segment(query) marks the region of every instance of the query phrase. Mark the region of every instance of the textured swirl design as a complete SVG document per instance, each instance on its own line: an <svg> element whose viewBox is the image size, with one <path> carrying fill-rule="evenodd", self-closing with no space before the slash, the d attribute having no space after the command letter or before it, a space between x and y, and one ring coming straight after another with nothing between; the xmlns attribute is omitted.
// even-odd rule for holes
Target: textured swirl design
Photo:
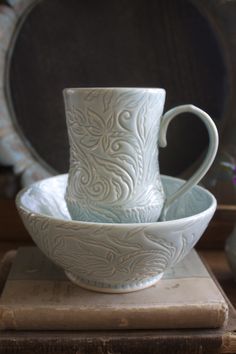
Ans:
<svg viewBox="0 0 236 354"><path fill-rule="evenodd" d="M21 215L28 230L36 243L45 254L58 265L84 283L91 286L117 289L143 286L151 280L182 259L189 250L192 240L196 240L196 237L192 238L188 231L189 227L192 228L192 224L185 230L180 230L173 236L179 240L174 242L170 237L158 237L153 230L148 227L138 227L128 230L121 234L112 228L107 228L96 226L80 226L79 231L76 225L61 221L59 224L55 225L51 222L43 219L32 214L27 214L21 211Z"/></svg>
<svg viewBox="0 0 236 354"><path fill-rule="evenodd" d="M29 233L32 237L32 238L40 249L50 258L51 257L51 253L52 245L53 240L50 240L50 237L48 237L50 234L50 220L37 216L36 216L32 213L27 213L24 209L20 208L18 208L19 213L26 228Z"/></svg>
<svg viewBox="0 0 236 354"><path fill-rule="evenodd" d="M53 254L54 259L62 262L66 270L74 274L79 274L81 278L84 278L92 282L98 281L109 284L111 283L121 285L137 282L141 282L151 277L156 276L164 271L171 261L175 253L175 248L164 240L159 240L155 243L150 242L150 247L143 250L142 243L135 240L135 234L127 232L121 239L108 234L104 239L97 240L87 234L87 230L82 231L79 239L68 235L66 238L61 236L61 232L59 229L59 235L55 241L56 247Z"/></svg>
<svg viewBox="0 0 236 354"><path fill-rule="evenodd" d="M161 276L162 272L179 262L197 242L204 231L214 212L216 205L210 194L197 186L183 196L170 208L168 216L172 221L160 222L148 224L112 224L86 223L71 220L67 210L64 197L67 181L67 174L40 181L23 191L17 199L17 206L22 219L31 236L40 249L54 262L65 270L68 277L82 286L96 289L100 291L119 292L136 290L153 284ZM174 192L183 182L165 176L162 180L167 195Z"/></svg>
<svg viewBox="0 0 236 354"><path fill-rule="evenodd" d="M175 262L179 260L190 249L187 240L183 233L177 245L164 238L159 238L148 228L137 227L127 231L122 234L117 234L113 228L93 227L93 228L85 226L79 228L79 236L77 227L62 221L58 225L54 225L47 219L43 219L32 214L28 214L21 210L20 213L28 230L39 247L47 256L66 271L74 275L85 283L94 286L113 288L121 288L133 286L139 286L162 273Z"/></svg>
<svg viewBox="0 0 236 354"><path fill-rule="evenodd" d="M67 122L70 145L70 168L66 198L72 217L81 220L127 222L131 221L135 222L154 221L158 218L164 199L162 187L159 176L158 153L158 148L157 144L159 127L159 121L163 108L163 98L161 94L154 94L144 90L135 92L127 90L121 93L113 90L95 90L81 91L78 102L71 101L66 107ZM126 214L122 220L122 215L125 209Z"/></svg>

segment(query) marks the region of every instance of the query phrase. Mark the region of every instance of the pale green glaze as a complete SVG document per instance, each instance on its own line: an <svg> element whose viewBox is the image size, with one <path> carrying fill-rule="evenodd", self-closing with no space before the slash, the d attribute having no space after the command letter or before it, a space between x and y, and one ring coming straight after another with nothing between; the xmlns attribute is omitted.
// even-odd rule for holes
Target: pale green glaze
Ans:
<svg viewBox="0 0 236 354"><path fill-rule="evenodd" d="M213 162L218 146L218 134L214 123L206 113L193 105L186 105L175 107L163 115L163 109L165 101L165 90L157 88L73 88L64 90L65 107L70 148L70 162L69 177L65 197L69 211L73 219L86 221L118 223L127 223L134 222L138 223L152 222L160 218L164 219L169 206L178 198L201 180ZM158 146L166 147L166 135L168 126L174 117L185 112L196 114L204 122L209 134L209 148L204 161L195 174L174 194L166 198L161 181L160 176L158 157L159 152Z"/></svg>
<svg viewBox="0 0 236 354"><path fill-rule="evenodd" d="M64 269L70 280L83 287L102 292L119 293L140 290L157 282L165 271L184 258L194 246L204 232L216 209L216 201L213 195L199 186L194 187L176 201L169 209L167 215L167 221L148 223L130 223L120 224L87 222L71 220L64 198L67 181L67 175L61 175L38 182L20 192L16 201L18 210L26 228L39 248L55 263ZM163 176L162 181L167 196L175 192L185 181Z"/></svg>

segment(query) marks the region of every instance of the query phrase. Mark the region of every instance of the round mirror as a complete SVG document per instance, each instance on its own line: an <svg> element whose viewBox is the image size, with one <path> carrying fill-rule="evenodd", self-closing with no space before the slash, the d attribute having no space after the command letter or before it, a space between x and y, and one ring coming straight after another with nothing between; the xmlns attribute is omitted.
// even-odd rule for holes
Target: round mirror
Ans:
<svg viewBox="0 0 236 354"><path fill-rule="evenodd" d="M224 56L217 36L206 17L199 11L194 2L183 0L146 0L117 1L101 0L97 2L89 0L85 2L76 0L41 0L40 2L30 0L30 8L23 10L17 22L7 59L7 80L6 84L7 100L11 118L20 137L32 157L49 173L63 173L68 171L69 161L69 151L62 94L62 89L66 87L100 86L163 87L167 90L166 110L179 104L192 103L208 112L219 127L224 117L224 109L228 94L227 81L227 73L224 61ZM199 121L190 115L184 115L171 124L168 134L168 148L161 150L160 157L161 173L178 175L191 165L202 153L208 144L207 132Z"/></svg>

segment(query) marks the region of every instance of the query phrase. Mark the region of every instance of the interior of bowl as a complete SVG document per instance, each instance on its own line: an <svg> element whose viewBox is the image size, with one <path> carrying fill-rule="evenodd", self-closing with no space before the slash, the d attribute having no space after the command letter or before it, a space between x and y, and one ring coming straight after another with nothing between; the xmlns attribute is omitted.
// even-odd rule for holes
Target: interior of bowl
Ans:
<svg viewBox="0 0 236 354"><path fill-rule="evenodd" d="M18 205L31 212L59 219L71 220L71 217L68 211L64 197L67 181L67 174L60 175L37 182L23 190L18 196L17 201ZM166 221L174 220L187 217L201 213L208 209L215 203L214 197L207 191L199 186L195 186L176 201L170 208L166 217ZM167 176L162 176L162 182L166 195L169 195L175 192L184 182L183 180Z"/></svg>

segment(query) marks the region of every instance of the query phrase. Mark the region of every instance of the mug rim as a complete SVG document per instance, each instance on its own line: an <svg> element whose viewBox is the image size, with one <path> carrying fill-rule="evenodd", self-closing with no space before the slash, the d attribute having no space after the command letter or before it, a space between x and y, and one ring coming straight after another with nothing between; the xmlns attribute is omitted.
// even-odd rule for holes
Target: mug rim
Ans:
<svg viewBox="0 0 236 354"><path fill-rule="evenodd" d="M95 90L104 91L108 90L125 91L131 91L129 90L138 91L144 91L151 92L155 93L160 92L166 93L166 90L164 88L150 87L125 87L119 86L121 87L115 87L110 86L106 87L77 87L65 88L62 90L63 94L67 94L68 95L73 94L80 91L91 90L89 91Z"/></svg>

